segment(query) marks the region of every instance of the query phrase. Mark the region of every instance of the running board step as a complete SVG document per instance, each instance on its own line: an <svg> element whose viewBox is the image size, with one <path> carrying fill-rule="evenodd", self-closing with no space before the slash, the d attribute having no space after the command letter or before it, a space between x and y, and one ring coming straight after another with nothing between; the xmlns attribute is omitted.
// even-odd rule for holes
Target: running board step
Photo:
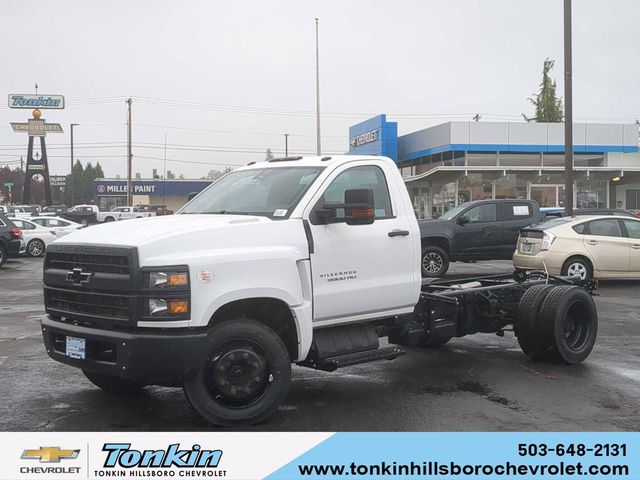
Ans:
<svg viewBox="0 0 640 480"><path fill-rule="evenodd" d="M387 347L369 350L321 359L309 360L302 363L302 365L317 369L327 371L333 371L339 368L381 360L391 360L405 354L406 351L395 346Z"/></svg>

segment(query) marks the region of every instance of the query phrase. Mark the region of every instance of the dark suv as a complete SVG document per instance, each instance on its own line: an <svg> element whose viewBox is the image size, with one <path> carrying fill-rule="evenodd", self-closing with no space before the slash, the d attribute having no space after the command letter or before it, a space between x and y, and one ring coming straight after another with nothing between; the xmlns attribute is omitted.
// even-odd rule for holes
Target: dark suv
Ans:
<svg viewBox="0 0 640 480"><path fill-rule="evenodd" d="M16 257L25 251L25 243L24 243L22 231L16 227L6 215L0 213L0 267L6 262L7 258Z"/></svg>
<svg viewBox="0 0 640 480"><path fill-rule="evenodd" d="M419 221L422 243L422 259L421 264L423 277L443 277L448 270L450 261L496 260L511 259L517 244L520 229L540 222L538 202L530 200L495 199L468 202L458 205L435 220Z"/></svg>

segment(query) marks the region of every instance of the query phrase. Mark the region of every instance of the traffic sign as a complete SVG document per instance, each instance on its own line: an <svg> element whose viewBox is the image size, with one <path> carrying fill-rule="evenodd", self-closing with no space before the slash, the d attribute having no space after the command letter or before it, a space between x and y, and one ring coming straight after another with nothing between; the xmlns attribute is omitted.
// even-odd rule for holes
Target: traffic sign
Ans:
<svg viewBox="0 0 640 480"><path fill-rule="evenodd" d="M4 185L5 188L11 189L14 185L14 183L12 182L5 182Z"/></svg>

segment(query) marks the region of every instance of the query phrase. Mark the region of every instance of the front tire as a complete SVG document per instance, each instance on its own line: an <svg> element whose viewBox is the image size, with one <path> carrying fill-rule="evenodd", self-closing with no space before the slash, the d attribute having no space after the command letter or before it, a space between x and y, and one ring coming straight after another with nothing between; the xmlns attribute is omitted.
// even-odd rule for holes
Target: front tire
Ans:
<svg viewBox="0 0 640 480"><path fill-rule="evenodd" d="M442 248L431 245L426 245L422 251L421 264L422 276L428 278L443 277L446 273L449 267L449 256Z"/></svg>
<svg viewBox="0 0 640 480"><path fill-rule="evenodd" d="M104 219L104 223L110 222L114 221L114 218L112 217L107 217Z"/></svg>
<svg viewBox="0 0 640 480"><path fill-rule="evenodd" d="M46 247L43 241L39 239L32 239L27 245L27 254L32 257L40 257L45 254Z"/></svg>
<svg viewBox="0 0 640 480"><path fill-rule="evenodd" d="M89 225L89 221L86 219L82 219L81 222L80 222L83 227L87 227Z"/></svg>
<svg viewBox="0 0 640 480"><path fill-rule="evenodd" d="M1 244L0 246L0 267L2 267L6 261L8 256L7 252L3 246Z"/></svg>
<svg viewBox="0 0 640 480"><path fill-rule="evenodd" d="M189 402L197 414L211 424L222 426L250 425L259 423L270 417L278 408L288 393L291 375L291 361L288 350L280 337L271 329L258 321L247 319L237 319L223 322L211 330L206 361L199 370L184 382L184 391Z"/></svg>
<svg viewBox="0 0 640 480"><path fill-rule="evenodd" d="M87 379L96 386L107 392L115 394L131 395L137 393L143 389L146 385L142 383L114 376L101 374L82 370Z"/></svg>

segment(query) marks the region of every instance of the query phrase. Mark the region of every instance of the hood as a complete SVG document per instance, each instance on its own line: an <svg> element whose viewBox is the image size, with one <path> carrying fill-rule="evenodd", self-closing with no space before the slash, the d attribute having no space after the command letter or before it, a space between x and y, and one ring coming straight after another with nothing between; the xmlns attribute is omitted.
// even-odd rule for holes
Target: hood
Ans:
<svg viewBox="0 0 640 480"><path fill-rule="evenodd" d="M137 247L141 261L149 265L154 263L154 256L166 262L168 257L176 258L196 257L212 250L233 249L252 249L293 246L297 248L306 247L306 239L301 219L273 220L262 216L211 214L181 214L174 215L117 221L87 227L67 235L56 241L57 244Z"/></svg>

